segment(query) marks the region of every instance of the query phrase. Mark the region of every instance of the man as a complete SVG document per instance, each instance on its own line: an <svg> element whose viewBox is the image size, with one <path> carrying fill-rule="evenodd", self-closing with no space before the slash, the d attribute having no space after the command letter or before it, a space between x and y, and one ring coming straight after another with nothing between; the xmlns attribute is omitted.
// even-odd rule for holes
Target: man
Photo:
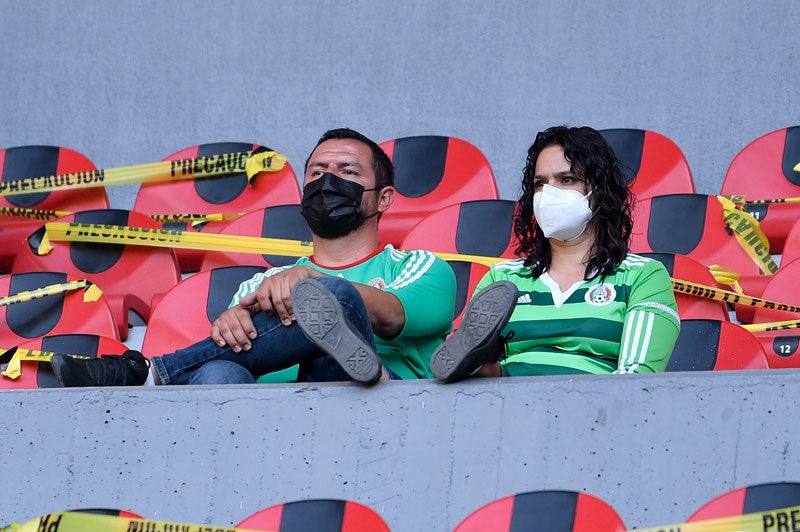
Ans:
<svg viewBox="0 0 800 532"><path fill-rule="evenodd" d="M299 381L353 380L369 384L381 378L429 378L431 374L428 364L431 354L452 328L456 278L447 263L425 251L400 252L389 245L381 250L377 233L380 215L390 208L394 195L392 162L377 144L351 129L335 129L323 134L305 164L302 212L313 233L314 256L301 258L294 266L271 269L243 282L229 307L213 324L210 338L170 354L153 358L151 370L148 359L136 351L89 360L54 354L52 364L54 372L62 386L99 386L110 385L254 382L254 376L277 371L299 364Z"/></svg>

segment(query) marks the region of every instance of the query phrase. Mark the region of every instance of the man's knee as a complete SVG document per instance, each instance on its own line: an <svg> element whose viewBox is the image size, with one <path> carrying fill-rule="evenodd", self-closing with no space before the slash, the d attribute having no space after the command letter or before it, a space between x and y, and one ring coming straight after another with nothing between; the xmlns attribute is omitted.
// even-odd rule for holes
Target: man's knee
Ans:
<svg viewBox="0 0 800 532"><path fill-rule="evenodd" d="M205 363L193 373L188 383L191 384L251 384L256 382L251 373L244 367L234 362L225 360L214 360Z"/></svg>

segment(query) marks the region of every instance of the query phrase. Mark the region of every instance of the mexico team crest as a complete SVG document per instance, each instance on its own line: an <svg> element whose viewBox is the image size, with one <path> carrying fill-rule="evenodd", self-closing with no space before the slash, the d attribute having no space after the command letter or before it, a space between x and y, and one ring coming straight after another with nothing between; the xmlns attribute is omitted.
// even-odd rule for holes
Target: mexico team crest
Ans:
<svg viewBox="0 0 800 532"><path fill-rule="evenodd" d="M586 292L585 301L591 305L596 306L604 306L614 301L616 294L614 286L610 284L602 283L592 288Z"/></svg>
<svg viewBox="0 0 800 532"><path fill-rule="evenodd" d="M385 281L381 278L375 278L371 280L370 280L368 284L370 286L374 288L381 289L385 288L386 285Z"/></svg>

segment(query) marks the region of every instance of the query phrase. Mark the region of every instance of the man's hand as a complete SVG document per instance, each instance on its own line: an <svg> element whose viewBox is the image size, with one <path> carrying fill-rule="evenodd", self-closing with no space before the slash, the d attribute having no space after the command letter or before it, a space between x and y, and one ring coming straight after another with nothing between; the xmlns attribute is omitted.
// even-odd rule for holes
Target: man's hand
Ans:
<svg viewBox="0 0 800 532"><path fill-rule="evenodd" d="M211 332L211 338L215 343L221 347L227 345L235 352L248 351L251 347L251 340L255 338L257 334L251 318L252 309L238 304L223 312L212 325Z"/></svg>
<svg viewBox="0 0 800 532"><path fill-rule="evenodd" d="M255 308L270 315L275 314L285 326L289 326L295 320L291 302L291 293L296 283L303 279L321 277L325 274L307 266L295 266L265 279L257 290L253 293L243 297L240 301L240 305L247 308Z"/></svg>

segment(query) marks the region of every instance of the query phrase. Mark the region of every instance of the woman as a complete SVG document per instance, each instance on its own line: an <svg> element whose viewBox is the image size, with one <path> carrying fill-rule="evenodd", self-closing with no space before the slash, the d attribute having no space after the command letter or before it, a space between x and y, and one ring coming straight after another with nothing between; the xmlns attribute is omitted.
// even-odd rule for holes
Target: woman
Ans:
<svg viewBox="0 0 800 532"><path fill-rule="evenodd" d="M528 153L514 230L520 243L515 252L522 258L495 264L482 279L464 315L461 328L434 352L430 363L435 377L447 383L470 376L508 376L587 373L624 373L664 371L678 335L680 322L669 276L662 263L629 253L628 243L632 227L631 212L632 200L621 165L603 137L593 128L554 127L539 133Z"/></svg>

